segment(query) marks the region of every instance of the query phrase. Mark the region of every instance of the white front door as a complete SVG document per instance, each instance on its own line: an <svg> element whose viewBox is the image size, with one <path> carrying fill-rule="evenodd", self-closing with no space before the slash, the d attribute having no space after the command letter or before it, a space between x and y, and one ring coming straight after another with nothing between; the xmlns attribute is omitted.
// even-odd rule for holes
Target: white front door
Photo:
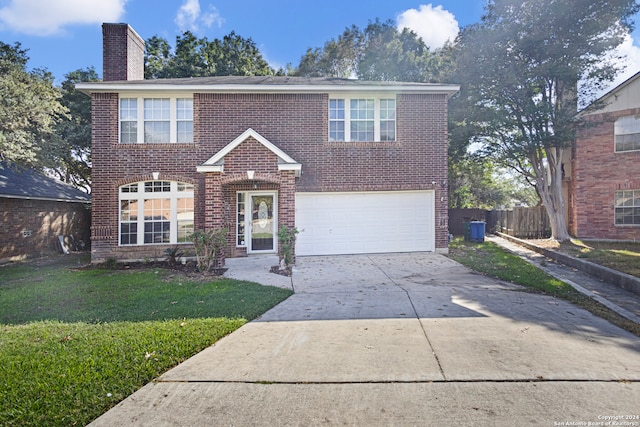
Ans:
<svg viewBox="0 0 640 427"><path fill-rule="evenodd" d="M248 253L272 253L276 251L277 247L277 200L276 193L248 193L248 207L251 214L248 222L249 228Z"/></svg>

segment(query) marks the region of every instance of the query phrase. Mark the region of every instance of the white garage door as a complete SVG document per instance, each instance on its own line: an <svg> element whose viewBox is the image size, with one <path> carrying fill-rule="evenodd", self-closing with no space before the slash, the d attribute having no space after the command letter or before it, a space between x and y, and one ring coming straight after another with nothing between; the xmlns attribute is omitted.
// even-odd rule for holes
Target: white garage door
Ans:
<svg viewBox="0 0 640 427"><path fill-rule="evenodd" d="M296 193L296 227L301 231L296 242L296 255L309 255L349 254L399 252L435 251L434 196L433 191L405 191L399 192L314 193Z"/></svg>

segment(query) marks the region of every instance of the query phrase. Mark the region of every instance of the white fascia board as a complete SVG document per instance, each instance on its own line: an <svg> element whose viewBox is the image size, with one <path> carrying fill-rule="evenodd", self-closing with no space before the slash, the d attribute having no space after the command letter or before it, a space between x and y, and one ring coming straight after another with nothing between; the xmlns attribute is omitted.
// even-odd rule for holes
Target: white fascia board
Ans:
<svg viewBox="0 0 640 427"><path fill-rule="evenodd" d="M224 172L224 165L208 165L204 164L206 165L197 166L196 171L200 173L216 172L220 172L220 173Z"/></svg>
<svg viewBox="0 0 640 427"><path fill-rule="evenodd" d="M189 85L157 84L113 83L98 82L94 83L78 83L75 88L87 94L94 93L111 93L116 92L120 93L135 92L178 92L201 93L323 93L350 92L355 93L372 92L413 93L455 95L460 89L460 85L442 85L436 84L427 86L415 85L285 85L248 85L240 84L206 85Z"/></svg>
<svg viewBox="0 0 640 427"><path fill-rule="evenodd" d="M204 163L204 165L213 165L223 161L224 157L248 138L252 137L276 155L281 160L285 163L294 164L297 162L257 132L251 128L249 128Z"/></svg>
<svg viewBox="0 0 640 427"><path fill-rule="evenodd" d="M278 164L278 170L281 171L291 171L291 170L295 171L295 175L296 177L300 177L301 175L302 165L298 163L292 163L294 164L286 163L287 164L283 163L282 164Z"/></svg>

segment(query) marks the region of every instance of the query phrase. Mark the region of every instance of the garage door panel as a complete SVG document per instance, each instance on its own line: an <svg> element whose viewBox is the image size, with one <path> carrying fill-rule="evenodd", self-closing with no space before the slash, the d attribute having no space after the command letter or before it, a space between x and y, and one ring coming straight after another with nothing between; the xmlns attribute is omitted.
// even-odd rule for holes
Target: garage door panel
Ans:
<svg viewBox="0 0 640 427"><path fill-rule="evenodd" d="M296 226L300 231L295 252L299 255L313 255L394 252L431 251L435 250L434 227L434 191L416 191L414 192L370 192L348 193L296 193Z"/></svg>

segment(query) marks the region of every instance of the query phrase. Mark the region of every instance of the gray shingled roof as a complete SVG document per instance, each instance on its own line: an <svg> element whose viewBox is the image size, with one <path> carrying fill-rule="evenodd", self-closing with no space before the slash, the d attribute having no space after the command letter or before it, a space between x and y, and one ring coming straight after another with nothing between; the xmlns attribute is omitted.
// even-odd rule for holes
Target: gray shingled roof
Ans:
<svg viewBox="0 0 640 427"><path fill-rule="evenodd" d="M90 195L67 184L41 174L32 169L26 169L14 167L8 167L5 163L0 163L0 197L32 199L60 201L84 203L90 203L91 199Z"/></svg>

